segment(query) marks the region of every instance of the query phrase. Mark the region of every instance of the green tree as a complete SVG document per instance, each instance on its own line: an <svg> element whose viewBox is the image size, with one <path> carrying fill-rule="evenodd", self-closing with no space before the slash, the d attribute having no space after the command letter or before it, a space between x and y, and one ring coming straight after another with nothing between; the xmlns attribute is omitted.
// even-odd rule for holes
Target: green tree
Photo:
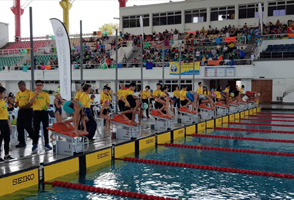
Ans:
<svg viewBox="0 0 294 200"><path fill-rule="evenodd" d="M103 34L107 31L108 34L110 34L114 33L116 29L119 29L119 25L118 24L114 24L110 23L109 24L105 24L101 27L99 28L99 32L100 30Z"/></svg>

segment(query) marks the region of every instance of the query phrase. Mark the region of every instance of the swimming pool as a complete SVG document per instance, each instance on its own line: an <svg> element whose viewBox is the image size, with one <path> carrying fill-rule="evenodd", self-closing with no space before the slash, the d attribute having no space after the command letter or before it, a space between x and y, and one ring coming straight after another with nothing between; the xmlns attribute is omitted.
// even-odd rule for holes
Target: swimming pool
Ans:
<svg viewBox="0 0 294 200"><path fill-rule="evenodd" d="M167 166L139 163L135 163L116 160L114 164L88 174L70 182L83 184L112 189L116 189L172 198L191 199L294 199L294 179L289 179L233 173ZM155 149L151 149L139 154L139 158L194 164L262 171L269 172L290 174L294 174L294 157L255 154L232 152L168 147L159 146ZM173 142L175 143L202 146L218 147L240 149L248 149L262 151L281 152L294 153L294 143L284 143L253 141L239 140L231 140L211 138L197 138L188 136L184 139ZM26 198L27 200L40 199L133 199L130 198L114 196L64 188L56 187L54 188L30 197ZM218 135L248 137L293 140L293 134L284 134L226 131L217 131L207 130L208 134ZM248 125L230 125L227 127L250 128L270 130L290 130L293 128L285 127L249 126ZM255 122L254 120L250 121L241 121L242 122ZM271 122L275 124L279 124L279 122Z"/></svg>

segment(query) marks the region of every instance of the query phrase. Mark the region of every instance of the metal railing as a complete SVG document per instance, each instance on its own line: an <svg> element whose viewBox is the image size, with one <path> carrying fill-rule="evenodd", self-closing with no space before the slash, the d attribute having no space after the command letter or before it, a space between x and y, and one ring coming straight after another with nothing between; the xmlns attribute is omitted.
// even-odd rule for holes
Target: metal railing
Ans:
<svg viewBox="0 0 294 200"><path fill-rule="evenodd" d="M292 58L294 59L294 52L261 52L260 54L260 58L263 59L277 59Z"/></svg>

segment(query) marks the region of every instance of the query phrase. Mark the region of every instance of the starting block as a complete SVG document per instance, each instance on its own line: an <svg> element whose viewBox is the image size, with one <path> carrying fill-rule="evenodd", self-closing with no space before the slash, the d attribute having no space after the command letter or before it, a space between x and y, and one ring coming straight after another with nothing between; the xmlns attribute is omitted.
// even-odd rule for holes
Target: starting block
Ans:
<svg viewBox="0 0 294 200"><path fill-rule="evenodd" d="M217 116L224 116L228 115L229 111L229 106L226 105L220 102L217 102L216 104L217 112Z"/></svg>
<svg viewBox="0 0 294 200"><path fill-rule="evenodd" d="M216 116L216 111L207 106L203 104L202 104L199 106L201 119L205 121L206 120L214 119Z"/></svg>
<svg viewBox="0 0 294 200"><path fill-rule="evenodd" d="M239 105L240 111L242 111L248 110L248 103L245 101L241 100L240 103L240 107Z"/></svg>
<svg viewBox="0 0 294 200"><path fill-rule="evenodd" d="M257 103L252 101L251 100L248 104L248 108L251 109L256 108L257 107Z"/></svg>
<svg viewBox="0 0 294 200"><path fill-rule="evenodd" d="M131 140L132 138L136 138L140 136L141 136L141 126L134 125L134 123L130 120L127 118L125 118L121 115L114 115L114 117L111 121L115 124L116 124L116 138L119 140Z"/></svg>
<svg viewBox="0 0 294 200"><path fill-rule="evenodd" d="M153 109L150 114L155 118L155 130L170 130L172 127L172 117L168 115L162 114L159 110Z"/></svg>
<svg viewBox="0 0 294 200"><path fill-rule="evenodd" d="M238 112L239 110L239 105L241 105L235 102L230 101L229 114L233 114Z"/></svg>
<svg viewBox="0 0 294 200"><path fill-rule="evenodd" d="M78 153L87 151L89 147L89 140L85 141L85 136L89 134L88 132L78 130L78 136L74 131L74 127L69 123L53 123L53 126L46 129L50 130L54 134L56 143L56 147L55 150L56 154L69 155L74 155L74 153ZM66 139L64 140L66 141L60 140L58 140L58 137ZM85 147L86 144L86 149Z"/></svg>
<svg viewBox="0 0 294 200"><path fill-rule="evenodd" d="M180 107L180 109L178 109L178 111L181 115L178 117L181 119L181 123L188 124L198 123L198 118L199 118L197 114L186 107Z"/></svg>

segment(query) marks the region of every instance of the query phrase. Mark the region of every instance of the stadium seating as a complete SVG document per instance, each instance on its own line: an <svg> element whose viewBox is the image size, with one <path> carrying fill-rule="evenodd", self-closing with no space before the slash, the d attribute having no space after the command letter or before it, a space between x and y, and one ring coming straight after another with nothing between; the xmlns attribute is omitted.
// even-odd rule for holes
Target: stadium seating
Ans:
<svg viewBox="0 0 294 200"><path fill-rule="evenodd" d="M268 45L267 50L263 52L260 54L260 58L293 58L294 56L294 44L280 44L278 45Z"/></svg>
<svg viewBox="0 0 294 200"><path fill-rule="evenodd" d="M0 67L8 66L12 66L14 65L22 59L23 59L23 56L13 56L11 57L0 57Z"/></svg>
<svg viewBox="0 0 294 200"><path fill-rule="evenodd" d="M34 58L36 58L36 63L37 65L41 65L43 62L43 65L45 65L49 64L50 58L52 58L56 60L57 59L57 55L56 54L54 55L38 55Z"/></svg>

